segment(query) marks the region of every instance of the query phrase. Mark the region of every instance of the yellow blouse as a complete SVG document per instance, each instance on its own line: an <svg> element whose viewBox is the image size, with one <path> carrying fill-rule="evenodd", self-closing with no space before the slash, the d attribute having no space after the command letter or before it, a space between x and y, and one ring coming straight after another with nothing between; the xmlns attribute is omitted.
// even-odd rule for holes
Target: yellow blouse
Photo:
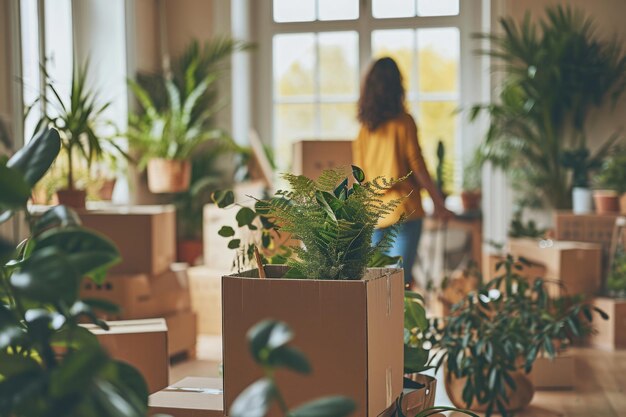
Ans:
<svg viewBox="0 0 626 417"><path fill-rule="evenodd" d="M366 127L362 126L357 138L352 144L354 164L363 169L368 181L380 176L387 178L399 178L413 172L411 176L387 191L382 199L386 202L399 198L406 197L398 207L395 212L379 221L378 227L382 228L390 226L397 222L400 216L404 213L409 220L424 217L424 212L421 200L421 187L415 174L421 166L426 166L418 140L416 123L410 114L404 113L396 118L388 121L381 125L376 130L371 131Z"/></svg>

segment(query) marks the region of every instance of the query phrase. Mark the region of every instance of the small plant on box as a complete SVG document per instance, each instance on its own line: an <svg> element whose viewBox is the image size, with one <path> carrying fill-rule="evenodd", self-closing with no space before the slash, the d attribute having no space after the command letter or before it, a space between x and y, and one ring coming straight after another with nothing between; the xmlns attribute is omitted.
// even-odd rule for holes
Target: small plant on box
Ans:
<svg viewBox="0 0 626 417"><path fill-rule="evenodd" d="M385 191L404 179L392 179L376 178L369 182L365 182L365 175L360 168L352 166L352 185L343 170L325 170L316 182L304 176L283 174L290 186L290 190L279 190L273 199L256 202L255 210L243 207L237 214L238 225L254 231L259 227L253 223L260 213L265 219L264 228L287 234L303 244L292 248L293 254L286 261L291 268L285 277L340 280L345 279L360 280L368 267L379 267L396 263L399 259L384 254L394 240L396 231L393 227L377 245L371 246L373 232L380 218L393 212L401 200L384 203L381 198ZM234 203L231 192L221 192L215 194L219 207L227 207ZM220 234L227 237L234 236L234 230L223 228ZM229 244L231 248L239 248L241 241L234 237Z"/></svg>
<svg viewBox="0 0 626 417"><path fill-rule="evenodd" d="M626 297L626 254L623 248L620 248L615 255L612 267L608 277L606 286L609 294L614 297Z"/></svg>
<svg viewBox="0 0 626 417"><path fill-rule="evenodd" d="M533 394L532 385L525 375L531 371L534 362L541 353L553 358L557 351L557 345L567 346L573 337L578 337L583 334L595 311L605 318L605 313L589 304L575 301L565 304L549 299L545 280L537 279L531 284L517 273L523 266L509 255L496 266L501 273L455 306L449 319L433 321L433 329L436 335L432 342L442 351L431 360L436 367L445 366L446 389L454 404L458 406L464 405L473 410L485 411L488 417L497 411L507 417L514 410L529 404Z"/></svg>
<svg viewBox="0 0 626 417"><path fill-rule="evenodd" d="M119 261L119 252L109 240L98 234L82 227L76 213L63 206L53 207L35 219L26 208L33 187L43 176L59 153L61 140L57 131L45 129L10 159L0 158L0 222L8 221L15 214L24 214L30 231L29 236L17 246L0 239L0 415L18 417L66 416L143 417L147 412L148 391L142 376L131 365L111 359L99 344L95 336L78 323L91 322L106 330L108 326L96 317L95 311L117 312L116 306L102 300L78 298L82 279L102 280L108 267Z"/></svg>

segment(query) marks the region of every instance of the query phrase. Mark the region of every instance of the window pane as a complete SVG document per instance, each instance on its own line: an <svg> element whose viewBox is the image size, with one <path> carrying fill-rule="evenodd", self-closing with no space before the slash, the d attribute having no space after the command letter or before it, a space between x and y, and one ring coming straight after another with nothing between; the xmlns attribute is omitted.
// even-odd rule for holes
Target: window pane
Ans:
<svg viewBox="0 0 626 417"><path fill-rule="evenodd" d="M276 159L278 166L279 172L287 170L291 162L292 146L293 142L304 139L313 139L315 135L315 110L313 104L279 104L275 106L275 129Z"/></svg>
<svg viewBox="0 0 626 417"><path fill-rule="evenodd" d="M306 34L300 34L278 35L274 36L274 51L273 74L275 94L278 96L294 96L313 95L315 82L314 74L315 64L315 35L310 33Z"/></svg>
<svg viewBox="0 0 626 417"><path fill-rule="evenodd" d="M434 176L437 163L437 159L436 152L438 141L442 140L445 146L444 169L444 176L445 190L450 193L456 192L455 179L456 175L456 171L459 167L456 146L457 121L458 117L455 113L458 107L458 102L440 101L428 101L430 102L411 103L411 108L414 115L417 115L416 120L418 125L419 139L430 172Z"/></svg>
<svg viewBox="0 0 626 417"><path fill-rule="evenodd" d="M409 17L415 16L416 12L415 7L415 0L373 0L372 8L373 16L376 18L386 18Z"/></svg>
<svg viewBox="0 0 626 417"><path fill-rule="evenodd" d="M404 86L409 90L414 90L414 69L415 31L410 29L403 29L401 30L383 30L373 31L372 36L372 51L373 59L376 59L388 56L394 59L398 65L404 78Z"/></svg>
<svg viewBox="0 0 626 417"><path fill-rule="evenodd" d="M421 29L417 30L418 48L419 91L424 92L453 92L458 91L459 68L460 54L460 45L459 32L457 28L436 28L434 29Z"/></svg>
<svg viewBox="0 0 626 417"><path fill-rule="evenodd" d="M459 15L459 0L417 0L417 14L420 16L442 16Z"/></svg>
<svg viewBox="0 0 626 417"><path fill-rule="evenodd" d="M45 17L45 21L50 23L45 25L46 68L54 84L56 91L67 106L70 94L72 77L73 60L71 0L48 0L44 3ZM53 102L57 101L52 97L52 91L47 92L48 99ZM49 106L48 112L52 114L56 111L56 106Z"/></svg>
<svg viewBox="0 0 626 417"><path fill-rule="evenodd" d="M41 92L40 79L40 69L38 27L38 11L37 0L22 0L20 3L20 15L22 58L22 68L23 100L25 106L29 106L34 105L24 122L24 139L26 143L33 135L38 120L41 116L40 103L34 104Z"/></svg>
<svg viewBox="0 0 626 417"><path fill-rule="evenodd" d="M358 62L358 36L356 32L331 32L319 34L320 83L320 91L321 95L358 95L358 79L359 75Z"/></svg>
<svg viewBox="0 0 626 417"><path fill-rule="evenodd" d="M354 139L358 132L358 124L356 118L356 103L325 103L320 105L321 117L321 139L340 139L338 140Z"/></svg>
<svg viewBox="0 0 626 417"><path fill-rule="evenodd" d="M292 22L311 21L315 20L315 0L273 0L273 16L275 22Z"/></svg>
<svg viewBox="0 0 626 417"><path fill-rule="evenodd" d="M359 0L318 0L318 20L349 20L358 19L359 15Z"/></svg>

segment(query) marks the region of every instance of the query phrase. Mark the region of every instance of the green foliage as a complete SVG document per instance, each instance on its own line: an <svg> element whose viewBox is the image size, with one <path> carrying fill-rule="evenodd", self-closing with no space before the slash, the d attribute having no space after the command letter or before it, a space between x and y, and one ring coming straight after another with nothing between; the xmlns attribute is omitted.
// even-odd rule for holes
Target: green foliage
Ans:
<svg viewBox="0 0 626 417"><path fill-rule="evenodd" d="M396 232L394 228L375 246L371 245L373 232L380 218L393 212L399 204L400 200L384 203L381 198L385 191L404 179L392 179L376 178L369 182L364 182L365 176L361 169L353 166L353 186L342 170L325 170L316 182L301 175L284 174L284 177L290 185L290 191L279 190L274 198L261 204L268 210L268 216L273 219L279 230L289 234L301 242L302 246L293 249L295 255L287 263L292 267L286 277L294 277L320 279L361 279L367 266L382 253L386 252L395 237Z"/></svg>
<svg viewBox="0 0 626 417"><path fill-rule="evenodd" d="M60 150L59 133L53 129L45 129L9 160L0 159L0 209L4 210L0 216L6 222L14 212L24 212L31 234L16 247L0 240L0 416L33 417L53 416L144 417L147 411L147 387L141 375L129 365L109 358L92 333L78 324L89 321L106 330L108 325L96 317L95 310L118 311L116 306L101 300L80 300L79 295L80 282L88 276L97 281L109 266L119 261L119 252L107 238L80 226L79 217L67 207L57 206L35 219L27 210L26 203L31 189L50 167Z"/></svg>
<svg viewBox="0 0 626 417"><path fill-rule="evenodd" d="M612 154L603 164L595 180L597 186L615 191L620 194L626 193L626 149L622 149Z"/></svg>
<svg viewBox="0 0 626 417"><path fill-rule="evenodd" d="M305 355L299 350L289 345L293 338L293 334L288 325L282 322L270 320L265 320L252 327L248 332L247 337L251 354L257 364L263 369L265 376L248 387L236 398L229 411L229 415L233 417L265 417L274 401L285 416L300 417L340 417L347 416L353 413L356 407L354 401L346 397L338 396L332 396L320 398L299 406L295 409L289 410L277 384L275 378L275 372L279 369L283 368L303 374L311 374L311 368Z"/></svg>
<svg viewBox="0 0 626 417"><path fill-rule="evenodd" d="M614 104L626 88L626 60L618 38L600 39L590 19L566 6L559 5L546 8L546 17L536 23L527 14L521 24L511 17L501 19L502 34L484 34L480 37L491 41L491 50L483 52L496 60L494 69L505 73L505 79L500 91L498 103L474 106L471 115L472 120L484 111L490 115L491 122L483 148L483 153L487 159L510 174L515 186L525 198L559 209L568 208L571 203L569 174L561 164L564 151L586 148L585 121L590 111L600 107L609 99Z"/></svg>
<svg viewBox="0 0 626 417"><path fill-rule="evenodd" d="M479 149L473 153L471 158L468 159L464 165L463 172L463 178L462 189L465 191L477 191L481 189L482 185L482 169L484 161L481 153Z"/></svg>
<svg viewBox="0 0 626 417"><path fill-rule="evenodd" d="M436 319L433 323L434 332L438 335L433 341L443 352L433 359L433 363L438 367L445 363L449 372L458 378L467 378L462 398L468 406L473 402L487 405L487 417L502 409L508 400L505 388L516 389L511 373L521 370L529 373L538 354L544 353L551 359L556 353L555 342L560 342L562 346L568 346L573 338L580 337L592 319L592 313L596 312L606 319L605 313L589 304L578 301L566 304L549 298L545 281L539 277L531 284L518 273L526 262L522 258L518 261L509 255L496 266L500 274L467 297L453 308L451 316L441 322Z"/></svg>
<svg viewBox="0 0 626 417"><path fill-rule="evenodd" d="M607 289L611 295L620 297L626 296L626 254L623 247L619 247L615 255L607 281Z"/></svg>
<svg viewBox="0 0 626 417"><path fill-rule="evenodd" d="M422 296L412 291L405 291L404 304L404 374L416 373L420 373L428 369L427 363L429 356L429 349L424 349L425 336L430 327L427 319Z"/></svg>
<svg viewBox="0 0 626 417"><path fill-rule="evenodd" d="M105 151L112 152L127 158L125 151L119 147L111 137L104 137L96 133L98 127L111 126L111 122L103 119L103 114L112 102L99 103L97 91L90 89L88 82L89 63L87 62L81 67L75 63L73 67L71 89L69 98L62 98L44 67L41 69L46 83L40 96L30 107L28 111L39 102L45 102L46 112L39 121L36 129L36 133L46 127L54 127L60 134L62 146L68 159L68 172L67 185L68 189L74 189L74 171L73 158L78 155L86 160L88 167L93 162L102 158Z"/></svg>
<svg viewBox="0 0 626 417"><path fill-rule="evenodd" d="M439 140L437 144L436 157L437 155L436 174L436 184L438 189L442 195L445 195L444 187L445 179L445 169L444 171L445 163L445 146L442 140Z"/></svg>
<svg viewBox="0 0 626 417"><path fill-rule="evenodd" d="M508 236L512 238L521 238L525 237L532 238L541 238L545 236L547 229L543 228L538 228L536 223L532 218L525 223L523 220L523 209L516 210L510 223L508 232Z"/></svg>

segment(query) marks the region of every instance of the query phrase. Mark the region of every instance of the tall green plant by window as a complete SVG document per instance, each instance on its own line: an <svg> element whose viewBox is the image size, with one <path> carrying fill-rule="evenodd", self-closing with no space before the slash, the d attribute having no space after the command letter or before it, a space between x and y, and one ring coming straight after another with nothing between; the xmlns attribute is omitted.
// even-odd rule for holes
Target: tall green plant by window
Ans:
<svg viewBox="0 0 626 417"><path fill-rule="evenodd" d="M9 219L16 213L24 214L30 230L29 236L17 246L0 239L0 416L35 417L58 416L142 417L146 415L148 394L145 382L139 373L128 364L111 359L99 344L95 336L77 323L88 321L106 329L107 325L96 317L95 310L116 312L116 306L102 300L79 299L80 282L85 278L100 282L107 268L120 260L119 252L108 239L81 226L77 214L63 206L52 207L37 219L28 212L27 204L32 188L43 176L59 153L61 140L57 131L45 129L10 159L0 157L0 223Z"/></svg>
<svg viewBox="0 0 626 417"><path fill-rule="evenodd" d="M564 151L587 148L586 119L592 109L598 109L608 101L615 103L626 87L626 62L621 43L616 39L603 40L597 36L593 22L579 11L559 5L547 8L545 18L534 24L528 13L520 24L510 17L499 20L503 32L479 36L490 41L491 49L483 52L495 60L494 70L504 72L505 78L496 103L474 106L471 115L472 120L485 111L492 118L483 148L486 158L511 174L514 185L526 199L535 203L561 209L570 207L571 173L561 164ZM595 154L592 159L604 156Z"/></svg>

